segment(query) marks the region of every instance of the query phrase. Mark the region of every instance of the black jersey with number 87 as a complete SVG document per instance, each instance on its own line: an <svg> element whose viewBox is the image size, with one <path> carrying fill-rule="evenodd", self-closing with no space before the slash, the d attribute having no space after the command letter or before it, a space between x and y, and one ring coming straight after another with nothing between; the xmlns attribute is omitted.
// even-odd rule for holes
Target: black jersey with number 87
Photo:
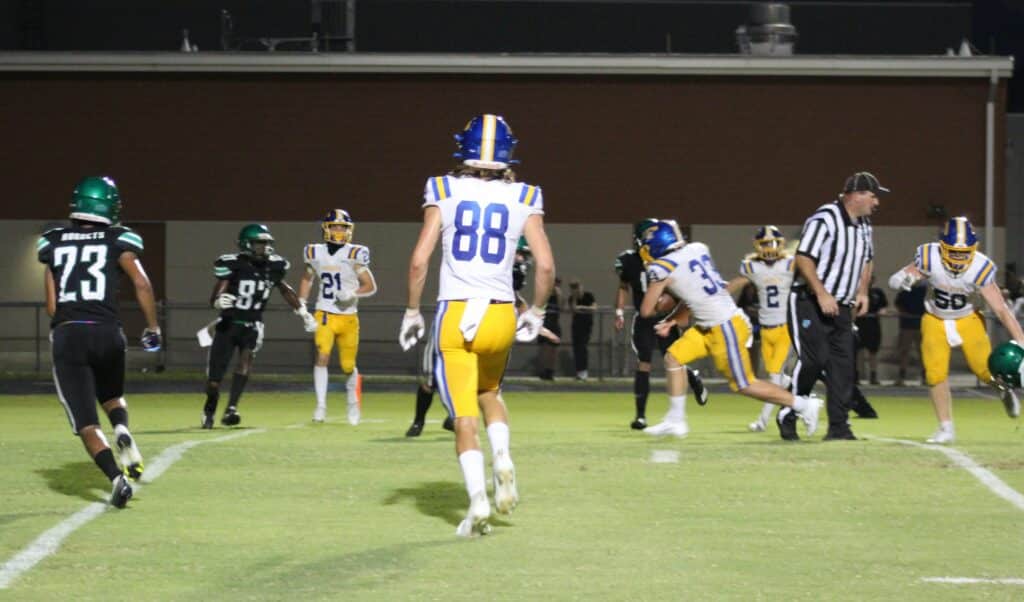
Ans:
<svg viewBox="0 0 1024 602"><path fill-rule="evenodd" d="M272 289L284 278L289 267L289 261L278 255L272 255L264 260L255 258L246 253L223 255L214 262L214 274L217 279L229 281L226 292L236 297L234 306L221 312L222 318L238 321L251 322L261 321L263 312Z"/></svg>

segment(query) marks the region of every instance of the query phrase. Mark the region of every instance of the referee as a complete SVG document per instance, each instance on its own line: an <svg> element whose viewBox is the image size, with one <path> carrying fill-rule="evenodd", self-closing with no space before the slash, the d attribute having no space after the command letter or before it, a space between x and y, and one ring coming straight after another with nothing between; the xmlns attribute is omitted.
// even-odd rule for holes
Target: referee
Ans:
<svg viewBox="0 0 1024 602"><path fill-rule="evenodd" d="M788 326L798 357L793 374L794 394L808 395L819 378L823 378L827 388L827 409L829 424L825 440L856 440L847 420L851 404L855 377L853 318L868 310L868 285L871 277L873 253L872 230L869 218L878 208L880 194L888 192L870 172L858 172L847 179L837 200L820 207L808 218L803 227L795 261L797 275L790 295ZM777 418L782 439L797 439L796 418L791 412L782 411Z"/></svg>

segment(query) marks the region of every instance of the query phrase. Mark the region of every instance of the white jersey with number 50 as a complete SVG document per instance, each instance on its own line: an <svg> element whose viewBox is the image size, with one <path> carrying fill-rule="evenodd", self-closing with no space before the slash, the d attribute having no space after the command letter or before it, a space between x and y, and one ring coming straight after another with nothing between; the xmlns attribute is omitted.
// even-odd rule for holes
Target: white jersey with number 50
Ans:
<svg viewBox="0 0 1024 602"><path fill-rule="evenodd" d="M472 177L440 176L427 179L423 207L436 206L441 210L443 256L440 272L439 301L481 298L510 302L515 300L512 282L512 272L516 248L528 216L543 213L543 201L541 188L523 183L511 183L500 180L485 180Z"/></svg>
<svg viewBox="0 0 1024 602"><path fill-rule="evenodd" d="M728 321L739 309L726 289L726 285L713 262L708 248L704 243L693 242L647 264L648 280L653 283L668 279L667 290L685 304L691 312L691 318L696 325L704 328L713 327Z"/></svg>

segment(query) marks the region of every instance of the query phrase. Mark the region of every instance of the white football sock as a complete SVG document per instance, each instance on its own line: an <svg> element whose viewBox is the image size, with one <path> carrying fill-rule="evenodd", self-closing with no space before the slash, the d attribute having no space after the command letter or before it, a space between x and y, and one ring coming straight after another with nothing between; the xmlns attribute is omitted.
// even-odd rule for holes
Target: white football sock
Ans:
<svg viewBox="0 0 1024 602"><path fill-rule="evenodd" d="M479 449L464 451L458 458L463 474L467 492L471 500L477 494L486 494L484 461L482 452Z"/></svg>
<svg viewBox="0 0 1024 602"><path fill-rule="evenodd" d="M326 407L326 397L328 386L328 370L326 366L314 366L314 385L316 397L317 407Z"/></svg>
<svg viewBox="0 0 1024 602"><path fill-rule="evenodd" d="M770 373L768 376L771 383L781 387L783 386L782 381L782 373Z"/></svg>
<svg viewBox="0 0 1024 602"><path fill-rule="evenodd" d="M684 420L686 416L685 409L686 395L680 396L669 396L669 409L666 415L666 422L680 422Z"/></svg>
<svg viewBox="0 0 1024 602"><path fill-rule="evenodd" d="M358 403L357 392L357 387L359 375L358 369L354 367L352 372L349 375L346 381L347 402L351 405Z"/></svg>
<svg viewBox="0 0 1024 602"><path fill-rule="evenodd" d="M773 412L776 407L775 404L768 403L764 403L761 411L759 419L761 423L766 425L771 423L772 415Z"/></svg>
<svg viewBox="0 0 1024 602"><path fill-rule="evenodd" d="M950 421L944 421L940 422L940 429L946 432L953 432L953 423L950 419Z"/></svg>
<svg viewBox="0 0 1024 602"><path fill-rule="evenodd" d="M508 456L510 440L510 432L507 423L501 422L494 422L487 426L487 433L490 443L492 456L497 457L502 451Z"/></svg>
<svg viewBox="0 0 1024 602"><path fill-rule="evenodd" d="M802 396L794 396L792 410L800 414L807 410L810 406L811 402L808 397Z"/></svg>

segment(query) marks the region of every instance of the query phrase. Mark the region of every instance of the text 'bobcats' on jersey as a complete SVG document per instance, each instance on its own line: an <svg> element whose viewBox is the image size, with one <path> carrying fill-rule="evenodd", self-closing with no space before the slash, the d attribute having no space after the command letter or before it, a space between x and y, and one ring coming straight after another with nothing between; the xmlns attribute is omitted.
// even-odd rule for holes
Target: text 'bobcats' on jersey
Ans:
<svg viewBox="0 0 1024 602"><path fill-rule="evenodd" d="M659 282L668 278L667 289L687 306L696 325L703 328L707 328L719 325L731 319L739 309L726 289L727 285L714 265L708 248L704 243L692 242L646 264L649 282Z"/></svg>
<svg viewBox="0 0 1024 602"><path fill-rule="evenodd" d="M221 318L243 322L259 322L272 289L284 278L290 265L287 260L276 254L271 255L265 260L257 259L247 253L221 255L214 263L214 274L217 279L228 281L227 293L236 296L234 306L224 310L220 314Z"/></svg>
<svg viewBox="0 0 1024 602"><path fill-rule="evenodd" d="M357 314L358 298L354 296L343 305L337 301L336 294L340 291L356 291L359 287L359 273L365 270L370 264L370 250L365 246L349 243L342 244L324 243L313 243L305 246L303 253L303 261L315 274L319 281L317 302L314 309L333 314Z"/></svg>
<svg viewBox="0 0 1024 602"><path fill-rule="evenodd" d="M129 252L141 256L144 248L142 238L129 228L121 226L90 226L75 225L48 230L37 241L37 259L51 270L56 288L57 309L51 321L52 325L73 321L112 323L119 323L117 295L122 271L118 262L122 253Z"/></svg>
<svg viewBox="0 0 1024 602"><path fill-rule="evenodd" d="M436 206L441 210L443 255L440 273L439 301L488 297L493 300L511 302L515 300L512 279L512 271L517 243L522 233L525 222L530 215L543 215L543 200L541 188L527 184L453 176L441 176L428 179L425 188L423 207Z"/></svg>
<svg viewBox="0 0 1024 602"><path fill-rule="evenodd" d="M926 276L930 289L924 304L927 312L941 319L958 319L974 313L974 307L971 296L985 285L995 281L997 269L994 263L986 255L976 251L970 264L964 271L954 275L944 267L941 259L939 243L928 243L918 246L915 256L914 266Z"/></svg>
<svg viewBox="0 0 1024 602"><path fill-rule="evenodd" d="M790 289L794 278L794 257L782 257L777 260L769 262L756 257L752 257L741 262L740 273L751 281L757 289L759 305L758 312L758 322L763 327L770 327L785 324L787 320L787 306Z"/></svg>

